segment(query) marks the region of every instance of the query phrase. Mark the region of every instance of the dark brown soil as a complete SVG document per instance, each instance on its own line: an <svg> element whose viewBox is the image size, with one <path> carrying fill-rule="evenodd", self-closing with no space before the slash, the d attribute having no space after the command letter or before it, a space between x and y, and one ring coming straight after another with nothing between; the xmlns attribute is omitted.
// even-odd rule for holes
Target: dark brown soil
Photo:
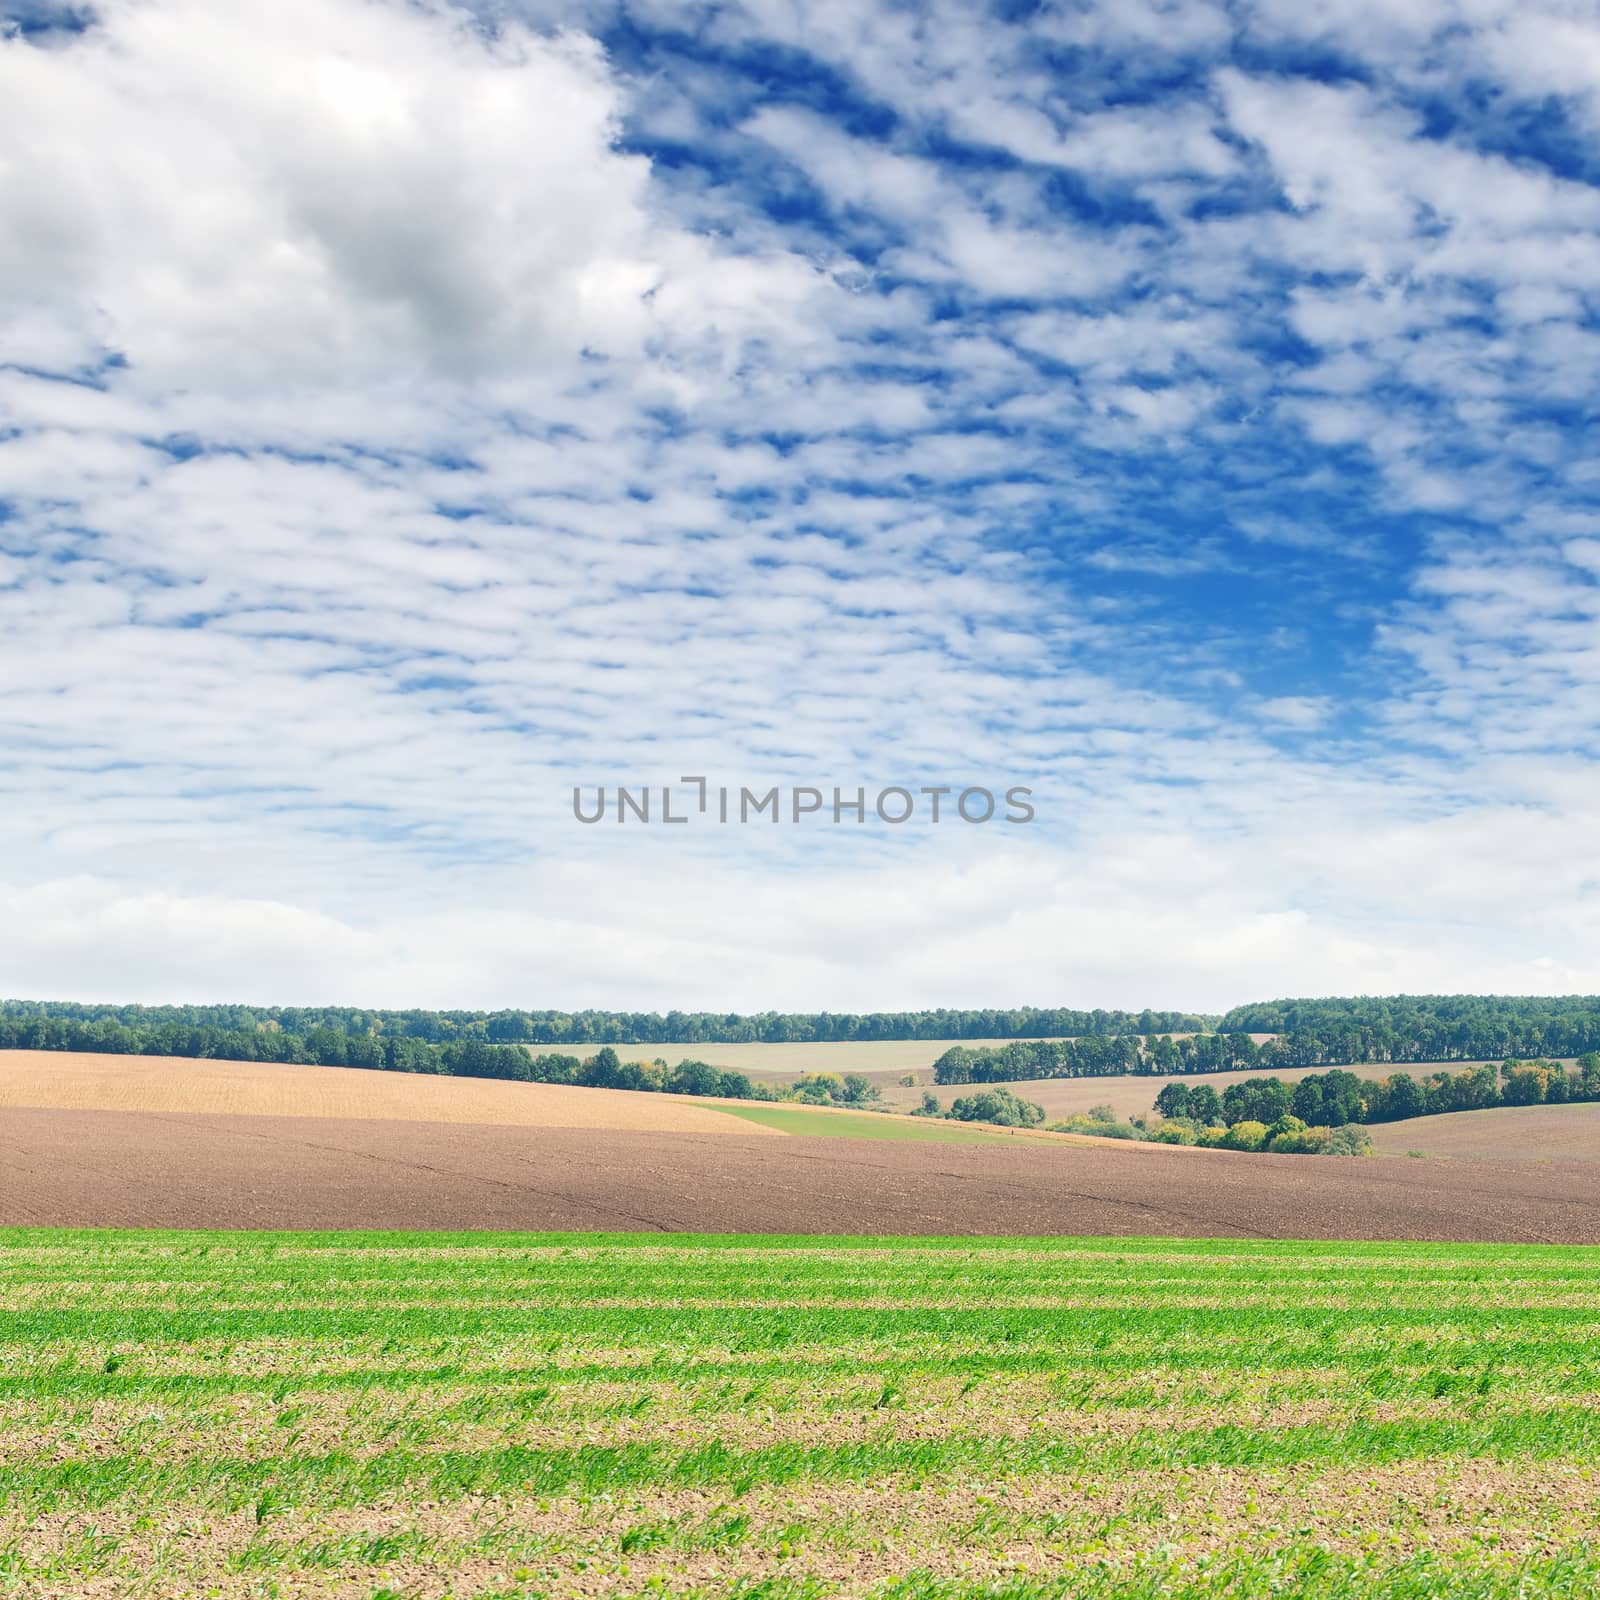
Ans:
<svg viewBox="0 0 1600 1600"><path fill-rule="evenodd" d="M1590 1163L1452 1163L1391 1159L1348 1160L1028 1140L958 1145L343 1120L11 1108L0 1112L0 1225L329 1229L484 1229L929 1234L1038 1234L1600 1242L1600 1166Z"/></svg>

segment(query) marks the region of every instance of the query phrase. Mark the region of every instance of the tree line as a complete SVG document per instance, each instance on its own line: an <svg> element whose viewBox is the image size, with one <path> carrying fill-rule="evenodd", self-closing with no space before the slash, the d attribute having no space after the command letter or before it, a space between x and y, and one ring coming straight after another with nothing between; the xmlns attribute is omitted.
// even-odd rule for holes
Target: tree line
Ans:
<svg viewBox="0 0 1600 1600"><path fill-rule="evenodd" d="M302 1036L331 1031L351 1038L416 1039L435 1044L471 1040L487 1043L561 1045L827 1042L970 1039L1192 1031L1213 1028L1217 1016L1170 1011L1081 1010L1065 1008L953 1009L874 1013L737 1013L504 1010L488 1012L420 1009L380 1010L346 1007L146 1006L0 1000L0 1017L86 1023L108 1022L140 1030L174 1025L231 1032L276 1031Z"/></svg>
<svg viewBox="0 0 1600 1600"><path fill-rule="evenodd" d="M1049 1126L1049 1130L1170 1144L1193 1145L1239 1151L1340 1156L1358 1156L1371 1154L1371 1140L1364 1127L1351 1123L1334 1127L1312 1124L1286 1111L1269 1124L1244 1118L1230 1125L1219 1121L1204 1122L1177 1113L1152 1126L1141 1119L1120 1122L1112 1106L1103 1105Z"/></svg>
<svg viewBox="0 0 1600 1600"><path fill-rule="evenodd" d="M347 1036L325 1027L301 1035L272 1030L246 1031L168 1022L142 1028L127 1027L108 1020L82 1021L34 1016L20 1018L0 1013L0 1049L26 1049L329 1066L742 1099L868 1108L880 1099L880 1090L862 1074L812 1073L783 1088L699 1060L626 1062L608 1045L587 1056L564 1052L535 1053L524 1047L469 1038L436 1044L406 1037Z"/></svg>
<svg viewBox="0 0 1600 1600"><path fill-rule="evenodd" d="M1554 1060L1507 1059L1498 1068L1489 1062L1456 1072L1440 1071L1418 1080L1405 1072L1374 1080L1339 1069L1289 1082L1274 1076L1256 1076L1218 1089L1212 1084L1169 1080L1155 1097L1154 1108L1162 1120L1152 1125L1139 1117L1122 1124L1108 1105L1051 1127L1064 1131L1251 1152L1362 1155L1372 1151L1365 1125L1446 1112L1600 1099L1600 1052L1581 1055L1574 1072Z"/></svg>
<svg viewBox="0 0 1600 1600"><path fill-rule="evenodd" d="M1164 1032L1145 1036L1129 1031L1108 1036L1026 1040L988 1047L952 1046L934 1062L935 1082L942 1085L1133 1074L1169 1075L1253 1068L1262 1060L1262 1050L1248 1034L1199 1033L1175 1038Z"/></svg>
<svg viewBox="0 0 1600 1600"><path fill-rule="evenodd" d="M143 1039L276 1035L313 1041L320 1061L330 1053L329 1035L349 1040L350 1064L430 1070L405 1044L543 1046L571 1051L622 1043L679 1044L1001 1039L1008 1042L992 1049L958 1044L942 1056L934 1074L940 1083L999 1082L1025 1078L1143 1073L1168 1076L1199 1072L1575 1056L1600 1048L1600 997L1399 996L1274 1001L1236 1008L1222 1017L1167 1011L1076 1010L1064 1008L952 1009L881 1013L758 1013L375 1010L348 1007L134 1006L0 1000L0 1022L102 1027L104 1041L74 1048L119 1050L117 1028ZM307 1059L286 1043L283 1055L257 1045L236 1059ZM217 1054L217 1049L144 1046L143 1053ZM1258 1046L1251 1033L1276 1034Z"/></svg>
<svg viewBox="0 0 1600 1600"><path fill-rule="evenodd" d="M1218 1071L1570 1057L1600 1049L1600 998L1401 997L1386 1001L1279 1002L1231 1011L1216 1032L1174 1038L1169 1033L1125 1031L1096 1037L1016 1040L995 1046L952 1046L934 1064L935 1082L949 1084L1128 1074L1177 1075ZM1272 1032L1275 1024L1284 1030L1258 1043L1251 1034Z"/></svg>
<svg viewBox="0 0 1600 1600"><path fill-rule="evenodd" d="M1515 1058L1574 1057L1600 1048L1600 996L1402 996L1280 1000L1236 1007L1220 1020L1218 1031L1229 1035L1247 1032L1279 1034L1276 1064L1287 1066L1499 1060Z"/></svg>
<svg viewBox="0 0 1600 1600"><path fill-rule="evenodd" d="M357 1067L394 1071L469 1076L509 1076L515 1057L527 1057L525 1049L472 1038L436 1043L405 1036L353 1036L328 1027L312 1027L301 1033L266 1027L234 1028L211 1023L159 1020L133 1026L106 1017L91 1020L0 1010L0 1048L7 1048Z"/></svg>
<svg viewBox="0 0 1600 1600"><path fill-rule="evenodd" d="M1336 1128L1350 1124L1377 1124L1442 1113L1511 1106L1600 1100L1600 1053L1588 1052L1579 1057L1573 1072L1553 1060L1506 1059L1498 1068L1490 1062L1456 1072L1441 1071L1419 1079L1403 1072L1372 1080L1337 1068L1325 1074L1311 1074L1293 1083L1267 1075L1232 1083L1220 1092L1211 1085L1169 1081L1156 1096L1153 1108L1166 1119L1179 1119L1201 1127L1256 1123L1270 1125L1289 1115L1308 1125Z"/></svg>

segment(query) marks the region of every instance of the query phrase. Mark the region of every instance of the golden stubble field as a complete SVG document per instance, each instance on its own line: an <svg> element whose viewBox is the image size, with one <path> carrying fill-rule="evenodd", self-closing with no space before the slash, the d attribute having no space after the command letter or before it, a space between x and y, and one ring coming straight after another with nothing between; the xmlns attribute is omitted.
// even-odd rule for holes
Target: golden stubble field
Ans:
<svg viewBox="0 0 1600 1600"><path fill-rule="evenodd" d="M167 1113L467 1124L533 1128L785 1136L780 1130L758 1126L679 1096L315 1066L33 1051L0 1051L0 1106L49 1110Z"/></svg>

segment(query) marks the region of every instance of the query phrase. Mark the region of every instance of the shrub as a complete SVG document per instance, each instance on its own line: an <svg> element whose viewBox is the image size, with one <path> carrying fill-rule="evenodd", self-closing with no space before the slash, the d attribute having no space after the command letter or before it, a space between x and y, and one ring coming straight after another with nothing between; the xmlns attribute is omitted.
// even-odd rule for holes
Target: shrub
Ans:
<svg viewBox="0 0 1600 1600"><path fill-rule="evenodd" d="M848 1093L845 1083L838 1075L830 1073L803 1074L796 1082L793 1089L793 1097L798 1100L813 1104L827 1105L848 1099Z"/></svg>
<svg viewBox="0 0 1600 1600"><path fill-rule="evenodd" d="M1181 1119L1169 1118L1156 1129L1153 1136L1155 1142L1184 1145L1195 1145L1199 1139L1199 1133L1193 1125Z"/></svg>
<svg viewBox="0 0 1600 1600"><path fill-rule="evenodd" d="M1223 1142L1223 1148L1246 1151L1260 1151L1267 1140L1268 1129L1265 1124L1254 1120L1242 1120L1230 1126Z"/></svg>
<svg viewBox="0 0 1600 1600"><path fill-rule="evenodd" d="M1129 1122L1103 1121L1089 1116L1077 1115L1049 1125L1047 1131L1084 1134L1105 1138L1142 1141L1149 1137L1142 1128Z"/></svg>
<svg viewBox="0 0 1600 1600"><path fill-rule="evenodd" d="M909 1114L916 1116L942 1118L945 1114L943 1108L936 1095L925 1089L920 1105Z"/></svg>
<svg viewBox="0 0 1600 1600"><path fill-rule="evenodd" d="M1321 1153L1328 1155L1354 1157L1370 1155L1372 1151L1372 1143L1370 1135L1364 1127L1354 1123L1348 1123L1333 1130Z"/></svg>
<svg viewBox="0 0 1600 1600"><path fill-rule="evenodd" d="M1265 1148L1273 1153L1317 1154L1324 1152L1332 1136L1332 1131L1328 1126L1309 1127L1299 1118L1291 1114L1286 1114L1278 1119L1269 1129Z"/></svg>
<svg viewBox="0 0 1600 1600"><path fill-rule="evenodd" d="M1204 1148L1225 1148L1229 1133L1229 1129L1224 1125L1211 1125L1201 1130L1197 1141Z"/></svg>
<svg viewBox="0 0 1600 1600"><path fill-rule="evenodd" d="M1088 1119L1095 1122L1115 1124L1121 1120L1113 1107L1108 1104L1098 1104L1090 1108L1087 1113Z"/></svg>
<svg viewBox="0 0 1600 1600"><path fill-rule="evenodd" d="M957 1098L952 1105L948 1116L958 1120L987 1122L1005 1126L1036 1126L1043 1123L1045 1113L1042 1106L1020 1098L1004 1087L997 1087L972 1096Z"/></svg>

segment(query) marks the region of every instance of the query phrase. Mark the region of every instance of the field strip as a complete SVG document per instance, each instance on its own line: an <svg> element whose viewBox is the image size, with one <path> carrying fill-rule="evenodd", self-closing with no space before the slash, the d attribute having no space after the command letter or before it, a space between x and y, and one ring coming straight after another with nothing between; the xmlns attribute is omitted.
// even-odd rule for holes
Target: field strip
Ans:
<svg viewBox="0 0 1600 1600"><path fill-rule="evenodd" d="M749 1235L835 1239L843 1227L899 1236L1131 1236L1461 1240L1600 1243L1600 1163L1361 1161L1099 1142L1008 1129L936 1144L913 1139L784 1136L700 1104L666 1107L713 1120L716 1133L639 1128L523 1127L375 1119L13 1109L0 1116L0 1167L17 1179L0 1184L0 1226L196 1228L495 1230L524 1237L529 1230L629 1230L683 1238L741 1228ZM643 1116L680 1097L575 1089L564 1092ZM851 1114L878 1130L924 1123L820 1110L811 1114L830 1131Z"/></svg>
<svg viewBox="0 0 1600 1600"><path fill-rule="evenodd" d="M511 1127L780 1135L783 1130L733 1122L716 1107L684 1096L346 1068L196 1059L80 1054L44 1051L0 1051L0 1108L398 1121Z"/></svg>
<svg viewBox="0 0 1600 1600"><path fill-rule="evenodd" d="M1132 1240L661 1240L618 1237L0 1233L0 1584L34 1598L532 1600L536 1596L748 1596L754 1584L783 1599L962 1600L983 1595L1236 1599L1281 1590L1322 1598L1590 1594L1600 1582L1600 1266L1593 1249Z"/></svg>

